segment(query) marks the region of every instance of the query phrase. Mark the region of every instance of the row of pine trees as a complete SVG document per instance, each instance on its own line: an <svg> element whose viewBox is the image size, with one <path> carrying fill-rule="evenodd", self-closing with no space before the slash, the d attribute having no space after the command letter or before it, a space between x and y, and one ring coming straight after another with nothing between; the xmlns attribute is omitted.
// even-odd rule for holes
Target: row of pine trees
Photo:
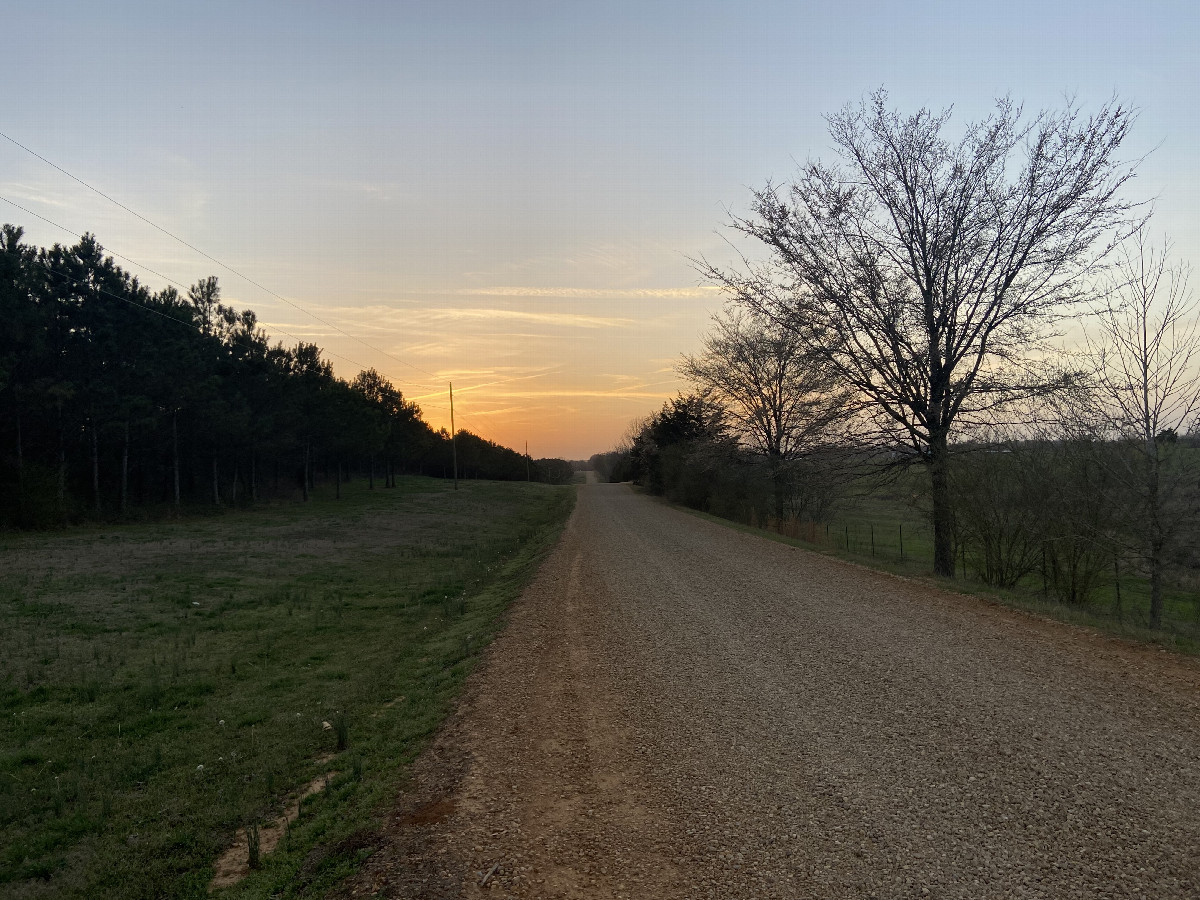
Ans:
<svg viewBox="0 0 1200 900"><path fill-rule="evenodd" d="M0 238L0 527L49 527L88 518L125 516L140 510L205 505L238 506L271 496L306 498L319 481L337 488L353 473L390 487L399 473L451 476L452 452L449 433L434 430L421 418L421 411L384 377L370 368L349 381L338 378L315 344L272 345L253 312L222 304L217 278L205 277L182 294L172 286L154 293L115 263L91 234L69 247L38 248L23 242L22 228L4 224ZM522 479L542 475L520 454L467 432L458 433L459 474L467 478Z"/></svg>

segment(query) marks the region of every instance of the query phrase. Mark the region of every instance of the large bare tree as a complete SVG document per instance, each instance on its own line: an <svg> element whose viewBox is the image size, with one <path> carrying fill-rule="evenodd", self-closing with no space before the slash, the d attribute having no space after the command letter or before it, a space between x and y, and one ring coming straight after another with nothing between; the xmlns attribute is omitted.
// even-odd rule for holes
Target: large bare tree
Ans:
<svg viewBox="0 0 1200 900"><path fill-rule="evenodd" d="M811 453L830 441L830 428L847 417L849 396L832 372L806 348L809 344L797 329L755 313L734 309L713 317L712 329L705 337L702 353L683 356L678 371L701 390L717 398L726 409L728 421L741 439L766 459L771 472L776 518L784 516L786 468L789 463Z"/></svg>
<svg viewBox="0 0 1200 900"><path fill-rule="evenodd" d="M1116 157L1131 124L1131 111L1113 101L1088 118L1072 106L1026 118L1020 107L1001 99L990 117L966 126L957 140L946 136L951 111L902 116L890 109L881 90L859 106L847 108L828 119L839 163L808 162L794 181L756 190L752 216L734 219L733 227L769 247L769 262L730 272L701 262L701 269L751 307L820 340L813 348L870 405L877 434L888 446L908 451L927 466L931 479L936 572L954 574L952 508L946 470L955 429L1011 400L1047 389L1049 383L1028 364L1032 351L1088 293L1094 273L1136 211L1120 192L1134 171Z"/></svg>
<svg viewBox="0 0 1200 900"><path fill-rule="evenodd" d="M1099 405L1088 410L1088 424L1105 439L1115 439L1118 446L1104 457L1133 500L1126 509L1134 547L1149 574L1151 591L1150 626L1158 629L1162 624L1164 555L1197 510L1197 451L1179 446L1179 435L1200 425L1200 306L1188 287L1189 271L1182 265L1169 266L1167 248L1155 251L1139 232L1136 243L1123 254L1115 270L1111 291L1088 339L1095 364L1095 395Z"/></svg>

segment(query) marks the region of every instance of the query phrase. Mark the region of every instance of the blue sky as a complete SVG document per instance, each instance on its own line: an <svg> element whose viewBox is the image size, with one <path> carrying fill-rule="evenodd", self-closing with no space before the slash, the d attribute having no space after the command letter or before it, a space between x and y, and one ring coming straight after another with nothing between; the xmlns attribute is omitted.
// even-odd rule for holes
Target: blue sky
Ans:
<svg viewBox="0 0 1200 900"><path fill-rule="evenodd" d="M0 130L196 246L366 342L352 341L207 261L5 141L0 141L0 195L187 285L207 274L220 275L226 300L256 310L278 338L313 340L333 354L336 370L349 378L364 363L387 373L441 425L446 381L453 379L461 424L537 455L585 456L613 445L631 418L650 412L679 387L671 366L680 353L694 351L720 297L699 283L687 257L728 255L722 223L747 208L752 187L791 175L797 160L832 155L822 117L884 85L898 109L954 106L956 122L979 118L1005 93L1033 109L1061 106L1069 94L1090 110L1114 95L1142 110L1126 155L1147 156L1130 194L1157 202L1155 231L1172 235L1179 258L1200 261L1199 106L1194 59L1200 19L1188 3L1041 3L344 3L210 3L4 4L0 40L7 78L0 100ZM2 202L0 220L22 223L37 244L74 239Z"/></svg>

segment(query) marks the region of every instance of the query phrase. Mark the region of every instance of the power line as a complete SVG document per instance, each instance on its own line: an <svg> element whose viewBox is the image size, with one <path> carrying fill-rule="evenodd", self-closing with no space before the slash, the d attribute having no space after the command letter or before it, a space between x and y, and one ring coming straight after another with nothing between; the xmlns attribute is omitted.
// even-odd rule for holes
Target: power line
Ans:
<svg viewBox="0 0 1200 900"><path fill-rule="evenodd" d="M153 314L169 319L196 331L195 324L169 315L161 311L105 290L101 288L92 288L98 292L130 304ZM102 251L154 275L180 290L188 290L182 284L133 259L99 245ZM27 214L81 240L83 236L1 195L0 200ZM368 368L365 364L328 349L321 351L326 355L339 359L363 370ZM277 334L288 337L300 344L304 340L277 326L272 326L272 330ZM50 274L70 279L66 273L60 272L47 265L46 269ZM445 410L445 406L434 404L427 404L422 408L431 408ZM434 386L413 382L405 382L423 388L430 388ZM74 282L77 286L82 283Z"/></svg>
<svg viewBox="0 0 1200 900"><path fill-rule="evenodd" d="M120 301L152 314L176 323L192 331L200 332L196 324L169 314L97 286L88 284L78 279L72 277L67 273L58 270L48 263L39 263L39 267L44 269L48 274L64 280L75 287L84 288ZM361 363L335 353L330 354L354 365L362 367ZM427 408L434 408L444 410L446 407L430 403Z"/></svg>
<svg viewBox="0 0 1200 900"><path fill-rule="evenodd" d="M436 374L397 357L348 332L277 293L145 217L124 204L83 180L2 132L1 137L40 160L79 184L88 189L196 253L275 298L310 316L335 331L403 365L434 378L438 378Z"/></svg>
<svg viewBox="0 0 1200 900"><path fill-rule="evenodd" d="M49 263L39 265L50 274L65 280L77 287L85 287L98 293L109 296L145 311L177 323L191 330L197 330L195 324L161 311L93 285L88 285L83 282L53 268Z"/></svg>
<svg viewBox="0 0 1200 900"><path fill-rule="evenodd" d="M345 336L403 365L436 379L438 375L380 349L277 293L171 232L26 146L5 133L0 132L1 137L88 189L196 253L277 299L310 316L317 321ZM76 237L80 235L4 197L0 198L13 206ZM109 250L114 255L170 283L182 288L177 282L130 258ZM491 383L500 384L537 376L511 376ZM397 379L422 388L432 386L403 379Z"/></svg>
<svg viewBox="0 0 1200 900"><path fill-rule="evenodd" d="M67 282L76 287L85 288L96 293L107 296L180 325L191 331L201 331L195 323L179 318L98 286L89 284L55 268L47 262L37 264L49 274ZM478 426L474 418L460 415L461 418L471 419L468 423L470 433L503 449L516 450L508 448ZM332 352L331 355L357 366L363 367L356 361ZM447 410L445 406L431 404L426 407ZM49 220L42 219L53 225Z"/></svg>
<svg viewBox="0 0 1200 900"><path fill-rule="evenodd" d="M177 242L269 295L307 315L344 336L404 366L437 379L438 375L383 350L283 296L147 218L125 204L68 171L5 133L0 132L0 136L62 174ZM4 197L0 198L20 210L77 237L76 233ZM118 253L108 252L182 289L182 285L146 266ZM492 382L488 385L498 385L538 376L511 376ZM329 356L338 358L362 369L368 367L343 355L327 351ZM400 382L424 388L431 388L434 386L397 378ZM296 336L277 328L278 332L301 342ZM446 410L444 406L430 404L429 408Z"/></svg>
<svg viewBox="0 0 1200 900"><path fill-rule="evenodd" d="M77 238L82 239L81 235L60 224L53 221L25 207L6 197L0 195L0 200L12 206L28 215L38 219ZM100 248L106 252L157 277L182 290L187 290L181 284L149 267L121 254L104 247Z"/></svg>

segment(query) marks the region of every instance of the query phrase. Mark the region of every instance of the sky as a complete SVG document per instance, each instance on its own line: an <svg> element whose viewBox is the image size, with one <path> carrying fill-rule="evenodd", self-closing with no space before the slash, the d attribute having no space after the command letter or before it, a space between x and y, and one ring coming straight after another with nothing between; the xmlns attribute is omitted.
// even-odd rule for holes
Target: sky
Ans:
<svg viewBox="0 0 1200 900"><path fill-rule="evenodd" d="M631 423L686 387L674 371L681 354L696 352L723 297L696 274L696 257L727 264L743 246L727 226L767 180L786 180L808 158L834 158L824 117L884 86L900 112L953 107L953 124L981 119L1003 95L1032 110L1061 108L1071 96L1090 112L1114 96L1140 110L1124 156L1141 160L1129 197L1154 203L1154 234L1171 238L1177 260L1200 263L1200 104L1193 50L1200 41L1200 14L1187 2L782 2L552 2L20 3L0 1L0 52L7 80L0 98L0 132L127 207L122 209L11 142L0 138L0 221L24 225L28 242L47 246L89 231L152 289L218 275L224 302L256 311L272 339L318 343L343 378L371 365L388 376L436 427L449 424L447 385L454 383L456 425L538 457L583 458L615 446Z"/></svg>

